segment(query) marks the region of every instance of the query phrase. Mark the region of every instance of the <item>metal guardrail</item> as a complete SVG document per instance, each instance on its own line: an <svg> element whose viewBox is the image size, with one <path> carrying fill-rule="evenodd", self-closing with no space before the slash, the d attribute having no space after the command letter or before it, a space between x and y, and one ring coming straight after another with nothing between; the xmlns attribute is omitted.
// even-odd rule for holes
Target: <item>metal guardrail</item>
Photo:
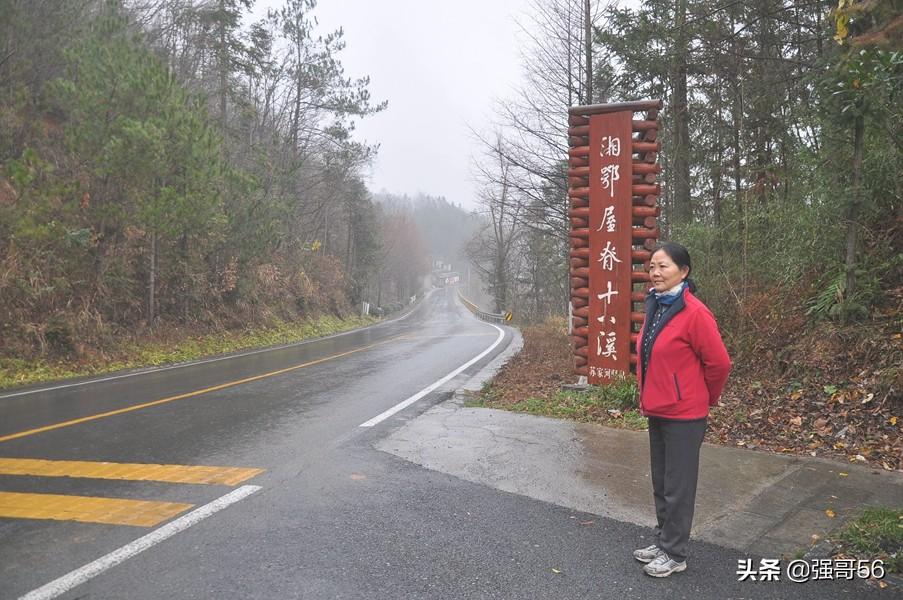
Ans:
<svg viewBox="0 0 903 600"><path fill-rule="evenodd" d="M458 289L457 293L459 298L466 307L474 314L483 321L497 323L504 323L511 320L510 317L510 313L490 313L480 310L478 306L464 297Z"/></svg>

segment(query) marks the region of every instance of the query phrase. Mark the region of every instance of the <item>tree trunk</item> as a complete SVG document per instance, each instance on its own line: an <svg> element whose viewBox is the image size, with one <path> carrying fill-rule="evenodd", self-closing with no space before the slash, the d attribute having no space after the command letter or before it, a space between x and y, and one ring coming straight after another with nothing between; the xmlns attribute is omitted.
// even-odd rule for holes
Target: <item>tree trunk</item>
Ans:
<svg viewBox="0 0 903 600"><path fill-rule="evenodd" d="M495 281L496 285L495 290L496 313L500 313L505 310L505 307L507 303L507 289L505 267L505 261L502 255L497 256L496 266Z"/></svg>
<svg viewBox="0 0 903 600"><path fill-rule="evenodd" d="M741 76L742 70L742 60L739 56L739 46L733 43L732 48L738 56L734 75L734 94L732 112L733 129L732 136L734 192L737 214L738 237L741 244L741 259L740 264L741 272L740 297L740 304L745 305L748 287L747 283L748 263L748 229L745 192L743 188L743 181L741 159L741 146L744 111L744 96ZM745 330L745 314L741 309L739 327L740 331Z"/></svg>
<svg viewBox="0 0 903 600"><path fill-rule="evenodd" d="M329 210L328 203L324 203L323 210L323 235L322 246L324 254L330 254L329 237Z"/></svg>
<svg viewBox="0 0 903 600"><path fill-rule="evenodd" d="M349 221L347 225L347 239L345 255L345 264L346 274L351 275L353 270L352 268L353 250L353 227L352 220L349 215ZM354 209L349 209L350 211Z"/></svg>
<svg viewBox="0 0 903 600"><path fill-rule="evenodd" d="M381 298L382 286L383 274L381 271L377 276L377 293L376 306L381 308Z"/></svg>
<svg viewBox="0 0 903 600"><path fill-rule="evenodd" d="M155 232L150 234L149 247L149 268L148 277L147 300L147 323L149 327L153 327L156 315L155 312L155 294L156 274L157 266L156 262L157 246L157 237Z"/></svg>
<svg viewBox="0 0 903 600"><path fill-rule="evenodd" d="M855 279L856 253L858 226L857 221L861 205L861 177L864 141L864 119L860 113L856 118L854 126L854 149L852 167L852 190L851 199L848 207L847 216L846 255L845 263L846 273L846 299L851 298L855 291Z"/></svg>
<svg viewBox="0 0 903 600"><path fill-rule="evenodd" d="M721 237L722 198L722 168L721 163L716 159L712 174L713 182L712 198L713 206L713 215L714 225L717 231L716 239L720 241Z"/></svg>
<svg viewBox="0 0 903 600"><path fill-rule="evenodd" d="M690 174L689 155L690 145L688 119L687 62L686 20L687 0L678 0L675 18L678 31L673 54L672 72L673 98L672 108L674 117L673 153L674 159L674 191L673 202L675 223L683 225L691 223L692 217L692 209L690 195Z"/></svg>
<svg viewBox="0 0 903 600"><path fill-rule="evenodd" d="M190 298L193 291L191 281L191 269L189 257L188 238L188 234L183 232L180 238L179 244L182 263L183 291L181 295L181 308L182 318L184 322L188 322L190 313Z"/></svg>
<svg viewBox="0 0 903 600"><path fill-rule="evenodd" d="M291 137L293 153L296 159L299 153L298 142L300 124L301 100L302 96L302 73L301 75L302 61L300 40L295 40L296 67L297 71L295 74L295 98L293 112Z"/></svg>
<svg viewBox="0 0 903 600"><path fill-rule="evenodd" d="M224 157L228 159L227 152L226 134L227 126L227 94L228 72L228 50L226 44L226 11L225 0L220 0L219 4L220 14L220 31L219 40L220 44L219 53L219 112L221 131L223 138L223 149Z"/></svg>
<svg viewBox="0 0 903 600"><path fill-rule="evenodd" d="M585 48L585 67L586 73L585 96L584 104L588 105L592 104L593 98L593 75L592 52L591 4L590 0L585 0L584 10Z"/></svg>
<svg viewBox="0 0 903 600"><path fill-rule="evenodd" d="M716 246L719 256L724 256L720 251L723 238L723 233L721 229L723 164L721 158L724 153L724 145L722 137L723 130L719 123L716 127L715 151L712 164L712 198L713 218L716 231L715 239L716 241ZM721 114L722 110L722 97L720 93L717 96L715 109L717 114ZM723 88L722 80L719 76L716 81L718 88Z"/></svg>

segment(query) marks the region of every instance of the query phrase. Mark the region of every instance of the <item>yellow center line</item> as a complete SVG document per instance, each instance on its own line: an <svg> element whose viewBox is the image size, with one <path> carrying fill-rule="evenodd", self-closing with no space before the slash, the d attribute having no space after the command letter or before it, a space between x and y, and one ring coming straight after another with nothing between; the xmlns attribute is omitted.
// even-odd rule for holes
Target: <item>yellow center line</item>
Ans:
<svg viewBox="0 0 903 600"><path fill-rule="evenodd" d="M253 468L132 463L6 458L0 458L0 475L91 478L96 479L167 482L171 483L236 485L263 472L263 469Z"/></svg>
<svg viewBox="0 0 903 600"><path fill-rule="evenodd" d="M405 333L370 345L279 370L189 392L132 406L62 422L2 436L0 436L0 442L4 442L100 419L135 411L228 388L275 376L359 352L405 337Z"/></svg>
<svg viewBox="0 0 903 600"><path fill-rule="evenodd" d="M0 518L38 519L152 527L192 507L192 504L111 498L46 494L0 492Z"/></svg>

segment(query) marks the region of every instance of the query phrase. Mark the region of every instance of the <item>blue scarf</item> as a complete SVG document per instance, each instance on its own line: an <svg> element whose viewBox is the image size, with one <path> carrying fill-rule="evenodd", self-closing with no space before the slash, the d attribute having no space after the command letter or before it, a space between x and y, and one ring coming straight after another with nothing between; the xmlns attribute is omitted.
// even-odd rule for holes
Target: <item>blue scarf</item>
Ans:
<svg viewBox="0 0 903 600"><path fill-rule="evenodd" d="M687 285L686 281L682 281L676 289L672 289L664 292L654 292L658 304L668 306L672 305L683 292L686 289Z"/></svg>

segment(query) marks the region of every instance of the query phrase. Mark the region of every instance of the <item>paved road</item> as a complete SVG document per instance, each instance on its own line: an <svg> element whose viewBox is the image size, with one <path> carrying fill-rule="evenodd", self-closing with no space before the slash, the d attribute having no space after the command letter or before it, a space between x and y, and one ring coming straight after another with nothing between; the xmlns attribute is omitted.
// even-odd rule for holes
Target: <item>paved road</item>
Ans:
<svg viewBox="0 0 903 600"><path fill-rule="evenodd" d="M97 598L707 598L862 597L872 591L857 584L806 585L736 582L738 553L708 544L697 544L691 569L664 582L645 577L628 553L648 538L649 530L489 488L426 469L374 449L374 444L439 401L507 345L511 334L470 317L450 290L438 290L405 318L353 333L291 347L173 369L0 398L0 509L8 517L0 519L0 599L17 598L38 589L34 597ZM376 424L372 420L478 357L491 347L491 351L450 380ZM53 582L73 571L75 587ZM129 553L145 542L148 549L134 556Z"/></svg>

